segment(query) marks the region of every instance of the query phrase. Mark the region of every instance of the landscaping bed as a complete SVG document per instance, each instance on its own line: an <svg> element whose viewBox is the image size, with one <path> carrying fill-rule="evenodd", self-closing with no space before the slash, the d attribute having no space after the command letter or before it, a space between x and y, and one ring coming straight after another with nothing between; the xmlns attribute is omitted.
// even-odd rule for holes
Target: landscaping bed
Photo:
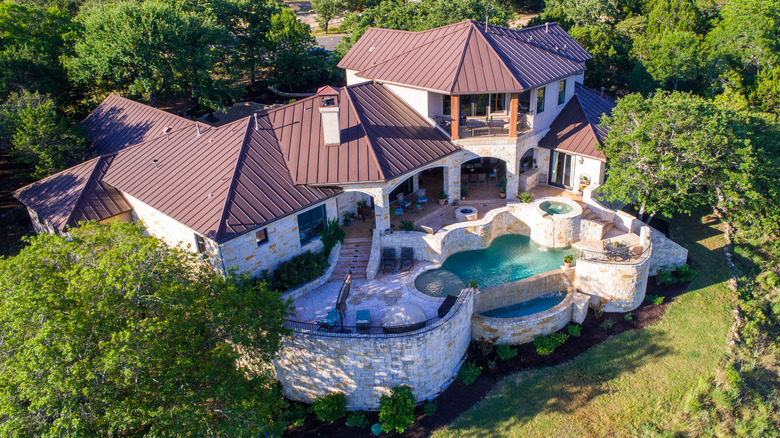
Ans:
<svg viewBox="0 0 780 438"><path fill-rule="evenodd" d="M660 287L653 276L649 278L646 295L664 296L663 304L656 305L646 302L631 313L631 320L626 320L625 313L603 313L597 316L591 308L581 328L580 337L572 336L562 345L546 356L539 355L533 343L513 347L519 352L515 357L505 360L498 359L494 348L488 355L484 354L479 342L472 341L467 352L466 363L472 362L483 368L483 372L472 385L466 385L456 379L436 400L438 408L432 416L425 416L423 406L418 406L415 410L415 423L402 434L392 433L386 436L426 437L432 434L435 430L447 425L482 399L496 384L502 378L519 371L542 368L566 362L570 360L611 336L625 331L642 329L659 321L671 300L685 291L688 284L679 283ZM343 418L331 424L320 421L311 413L302 425L289 427L285 432L284 437L318 437L333 436L366 437L372 436L368 428L347 427ZM378 413L372 412L367 414L367 419L371 424L378 423ZM614 321L609 328L603 322L608 319ZM489 361L495 361L494 365L490 367ZM566 328L560 332L566 333Z"/></svg>

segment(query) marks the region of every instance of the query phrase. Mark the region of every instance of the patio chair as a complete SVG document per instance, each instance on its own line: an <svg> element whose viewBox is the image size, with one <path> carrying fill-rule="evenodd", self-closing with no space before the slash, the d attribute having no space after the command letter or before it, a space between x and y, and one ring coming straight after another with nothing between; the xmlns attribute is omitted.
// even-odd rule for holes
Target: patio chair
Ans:
<svg viewBox="0 0 780 438"><path fill-rule="evenodd" d="M470 180L470 184L478 185L478 179L479 177L477 173L469 175Z"/></svg>
<svg viewBox="0 0 780 438"><path fill-rule="evenodd" d="M474 135L484 132L490 135L490 128L487 117L482 118L471 118L467 120L467 125L473 136Z"/></svg>
<svg viewBox="0 0 780 438"><path fill-rule="evenodd" d="M489 173L487 179L489 183L492 178L492 180L497 182L497 167L493 167L493 169L491 173L490 174Z"/></svg>
<svg viewBox="0 0 780 438"><path fill-rule="evenodd" d="M487 183L487 176L485 173L482 173L478 174L478 183L484 185L488 184Z"/></svg>
<svg viewBox="0 0 780 438"><path fill-rule="evenodd" d="M438 317L443 318L450 310L456 302L458 297L453 295L447 295L442 303L438 309Z"/></svg>
<svg viewBox="0 0 780 438"><path fill-rule="evenodd" d="M612 251L612 242L608 240L603 240L602 242L602 246L603 252L608 262L609 261L613 261L616 259L616 255L614 251Z"/></svg>
<svg viewBox="0 0 780 438"><path fill-rule="evenodd" d="M370 314L370 310L366 309L356 310L356 326L358 330L369 330L371 321Z"/></svg>
<svg viewBox="0 0 780 438"><path fill-rule="evenodd" d="M417 203L420 204L428 204L428 200L426 194L426 189L418 189L417 192Z"/></svg>
<svg viewBox="0 0 780 438"><path fill-rule="evenodd" d="M467 174L462 174L461 177L461 185L464 186L468 186L469 184L469 175Z"/></svg>
<svg viewBox="0 0 780 438"><path fill-rule="evenodd" d="M410 271L413 265L414 253L413 248L409 247L402 247L401 250L401 256L399 270L402 271Z"/></svg>
<svg viewBox="0 0 780 438"><path fill-rule="evenodd" d="M336 308L332 308L326 316L326 317L318 321L317 322L321 330L330 330L334 328L337 323L341 320L341 314Z"/></svg>
<svg viewBox="0 0 780 438"><path fill-rule="evenodd" d="M401 208L405 208L409 206L411 204L409 201L405 201L405 196L401 193L399 193L396 198Z"/></svg>
<svg viewBox="0 0 780 438"><path fill-rule="evenodd" d="M394 211L393 210L395 216L401 216L404 221L405 219L404 209L401 207L397 207L399 208L395 208Z"/></svg>
<svg viewBox="0 0 780 438"><path fill-rule="evenodd" d="M383 248L382 259L383 273L387 273L389 269L390 273L395 273L395 262L396 264L395 248Z"/></svg>

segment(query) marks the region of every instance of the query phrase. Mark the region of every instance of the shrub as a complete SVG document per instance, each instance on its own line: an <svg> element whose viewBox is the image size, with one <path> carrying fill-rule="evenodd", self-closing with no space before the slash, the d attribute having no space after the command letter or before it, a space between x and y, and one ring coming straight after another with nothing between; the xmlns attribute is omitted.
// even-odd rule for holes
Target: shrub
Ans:
<svg viewBox="0 0 780 438"><path fill-rule="evenodd" d="M328 266L327 256L322 252L315 254L309 251L294 257L287 261L280 263L270 276L266 271L260 278L261 281L266 281L271 288L282 291L288 290L301 284L315 279L323 275Z"/></svg>
<svg viewBox="0 0 780 438"><path fill-rule="evenodd" d="M633 317L631 313L628 313L624 315L624 320L628 321L632 321L633 319Z"/></svg>
<svg viewBox="0 0 780 438"><path fill-rule="evenodd" d="M425 416L432 416L437 411L438 407L438 403L435 401L430 401L424 405L424 412Z"/></svg>
<svg viewBox="0 0 780 438"><path fill-rule="evenodd" d="M569 336L568 334L558 333L554 333L547 336L539 336L535 338L533 342L535 347L538 354L543 355L548 355L552 353L557 347L565 343Z"/></svg>
<svg viewBox="0 0 780 438"><path fill-rule="evenodd" d="M612 328L615 322L614 320L610 318L606 318L602 323L601 326L602 328L607 329L607 330Z"/></svg>
<svg viewBox="0 0 780 438"><path fill-rule="evenodd" d="M335 219L328 220L324 229L321 234L321 239L324 247L323 252L327 258L336 244L343 241L347 233L340 227L338 219L334 218Z"/></svg>
<svg viewBox="0 0 780 438"><path fill-rule="evenodd" d="M667 266L662 267L658 268L656 280L658 285L669 285L673 284L677 282L677 278L673 275L671 270Z"/></svg>
<svg viewBox="0 0 780 438"><path fill-rule="evenodd" d="M581 334L581 326L577 324L569 324L571 325L567 326L567 330L568 334L575 337L579 337Z"/></svg>
<svg viewBox="0 0 780 438"><path fill-rule="evenodd" d="M471 288L477 288L478 286L477 282L474 280L469 280L468 283L468 287Z"/></svg>
<svg viewBox="0 0 780 438"><path fill-rule="evenodd" d="M403 231L411 231L414 229L414 225L413 221L407 220L402 220L400 224L400 230Z"/></svg>
<svg viewBox="0 0 780 438"><path fill-rule="evenodd" d="M463 197L464 198L468 196L468 189L466 188L462 188L461 191L461 197Z"/></svg>
<svg viewBox="0 0 780 438"><path fill-rule="evenodd" d="M364 411L352 411L347 415L346 422L347 427L354 427L365 428L369 426L369 422Z"/></svg>
<svg viewBox="0 0 780 438"><path fill-rule="evenodd" d="M777 288L780 288L780 276L776 272L772 271L765 271L758 275L757 278L758 282L762 289L770 291Z"/></svg>
<svg viewBox="0 0 780 438"><path fill-rule="evenodd" d="M474 383L481 374L482 370L482 366L477 366L474 362L469 362L463 364L458 374L458 378L466 385L470 385Z"/></svg>
<svg viewBox="0 0 780 438"><path fill-rule="evenodd" d="M566 254L563 259L564 263L573 263L574 261L574 256L570 254Z"/></svg>
<svg viewBox="0 0 780 438"><path fill-rule="evenodd" d="M312 405L312 409L319 420L326 422L333 422L343 417L347 414L346 404L347 402L345 394L340 392L337 392L326 394L315 399Z"/></svg>
<svg viewBox="0 0 780 438"><path fill-rule="evenodd" d="M437 196L438 199L444 200L448 199L448 194L444 191L442 190Z"/></svg>
<svg viewBox="0 0 780 438"><path fill-rule="evenodd" d="M659 305L663 303L665 297L656 295L648 294L650 295L646 295L645 300L647 302L655 305Z"/></svg>
<svg viewBox="0 0 780 438"><path fill-rule="evenodd" d="M296 426L301 426L310 412L310 407L302 403L295 402L291 402L289 408L285 411L285 415L289 423Z"/></svg>
<svg viewBox="0 0 780 438"><path fill-rule="evenodd" d="M527 193L520 193L517 195L517 199L522 203L529 203L533 202L534 199L534 195L526 192Z"/></svg>
<svg viewBox="0 0 780 438"><path fill-rule="evenodd" d="M416 401L410 387L403 385L392 387L390 396L384 395L381 396L379 406L379 419L382 425L382 430L387 433L394 430L400 433L404 432L414 421L414 406Z"/></svg>
<svg viewBox="0 0 780 438"><path fill-rule="evenodd" d="M489 339L481 336L478 342L479 348L481 352L484 357L489 356L493 352L495 345L494 343L497 338Z"/></svg>
<svg viewBox="0 0 780 438"><path fill-rule="evenodd" d="M507 360L517 356L518 353L516 349L512 348L509 344L499 344L496 349L498 357L502 360Z"/></svg>
<svg viewBox="0 0 780 438"><path fill-rule="evenodd" d="M692 269L689 265L685 264L676 268L675 273L677 280L684 283L692 281L697 274L697 270Z"/></svg>
<svg viewBox="0 0 780 438"><path fill-rule="evenodd" d="M608 302L609 301L603 298L599 298L599 299L596 304L593 304L592 307L594 311L594 315L598 318L599 317L603 314L605 307L605 306Z"/></svg>

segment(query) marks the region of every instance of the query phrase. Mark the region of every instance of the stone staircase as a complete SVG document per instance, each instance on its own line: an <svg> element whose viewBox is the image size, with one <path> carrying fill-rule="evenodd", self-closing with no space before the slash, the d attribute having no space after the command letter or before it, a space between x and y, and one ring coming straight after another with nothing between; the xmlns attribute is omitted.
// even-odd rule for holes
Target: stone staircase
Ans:
<svg viewBox="0 0 780 438"><path fill-rule="evenodd" d="M345 239L341 247L338 261L329 281L340 281L346 278L347 273L352 270L352 280L361 279L366 279L366 272L371 251L372 239Z"/></svg>
<svg viewBox="0 0 780 438"><path fill-rule="evenodd" d="M580 204L583 210L582 219L593 221L603 225L603 228L601 234L602 239L610 230L614 228L614 223L610 222L605 222L600 219L593 211L588 208L587 204L581 202Z"/></svg>

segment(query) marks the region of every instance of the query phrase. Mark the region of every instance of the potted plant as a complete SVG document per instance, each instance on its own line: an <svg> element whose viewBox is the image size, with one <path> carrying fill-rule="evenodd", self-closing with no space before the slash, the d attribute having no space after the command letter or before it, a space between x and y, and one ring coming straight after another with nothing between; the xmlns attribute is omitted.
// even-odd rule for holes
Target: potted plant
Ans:
<svg viewBox="0 0 780 438"><path fill-rule="evenodd" d="M355 213L351 211L348 211L344 213L344 218L343 222L344 226L349 226L351 223L356 217Z"/></svg>
<svg viewBox="0 0 780 438"><path fill-rule="evenodd" d="M367 208L368 204L367 205L367 201L363 200L357 202L358 208Z"/></svg>
<svg viewBox="0 0 780 438"><path fill-rule="evenodd" d="M570 268L574 260L574 256L570 254L566 254L563 259L565 268Z"/></svg>
<svg viewBox="0 0 780 438"><path fill-rule="evenodd" d="M442 190L438 195L439 204L442 205L444 205L446 200L448 199L448 196L446 192Z"/></svg>
<svg viewBox="0 0 780 438"><path fill-rule="evenodd" d="M506 198L506 192L507 178L502 178L498 183L499 192L499 196L502 200Z"/></svg>
<svg viewBox="0 0 780 438"><path fill-rule="evenodd" d="M466 200L466 199L468 195L468 189L466 188L461 188L461 200Z"/></svg>

